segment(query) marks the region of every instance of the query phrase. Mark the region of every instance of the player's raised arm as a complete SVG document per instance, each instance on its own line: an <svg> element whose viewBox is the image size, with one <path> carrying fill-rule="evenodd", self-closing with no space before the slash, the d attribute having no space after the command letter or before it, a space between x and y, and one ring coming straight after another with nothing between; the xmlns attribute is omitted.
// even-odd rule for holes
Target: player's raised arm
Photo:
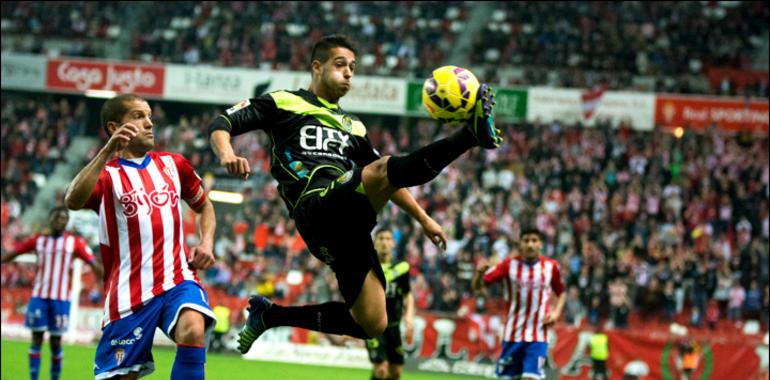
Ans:
<svg viewBox="0 0 770 380"><path fill-rule="evenodd" d="M276 104L272 95L268 94L251 99L246 99L234 105L211 121L208 128L212 149L220 161L220 165L226 169L229 174L247 179L251 170L247 159L236 155L231 144L231 137L259 129L269 130L277 112Z"/></svg>
<svg viewBox="0 0 770 380"><path fill-rule="evenodd" d="M249 177L251 169L247 159L236 155L231 144L231 137L230 132L223 130L214 130L210 136L210 141L212 149L220 161L220 165L226 169L229 174L246 179Z"/></svg>
<svg viewBox="0 0 770 380"><path fill-rule="evenodd" d="M65 196L65 204L68 209L75 210L82 209L92 194L100 174L109 160L116 153L125 148L128 144L139 132L139 128L133 124L129 123L125 123L114 131L107 143L97 154L75 177L68 187Z"/></svg>

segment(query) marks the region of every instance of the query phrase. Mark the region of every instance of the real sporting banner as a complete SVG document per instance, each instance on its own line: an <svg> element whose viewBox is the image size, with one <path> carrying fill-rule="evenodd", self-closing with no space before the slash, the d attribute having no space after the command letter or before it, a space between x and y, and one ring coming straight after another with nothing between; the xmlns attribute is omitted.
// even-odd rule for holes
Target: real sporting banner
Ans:
<svg viewBox="0 0 770 380"><path fill-rule="evenodd" d="M163 96L165 72L164 66L160 64L146 64L105 61L86 59L49 59L47 65L46 90L62 90L70 92L84 92L92 90L114 91L120 93L134 93L153 98L159 98Z"/></svg>
<svg viewBox="0 0 770 380"><path fill-rule="evenodd" d="M2 52L2 75L0 82L2 89L23 90L42 91L45 87L46 61L45 57L36 55L30 55Z"/></svg>
<svg viewBox="0 0 770 380"><path fill-rule="evenodd" d="M494 111L496 120L509 121L521 121L526 118L527 110L527 89L499 88L495 88L496 106ZM405 108L408 114L415 116L429 117L422 104L422 82L409 82L407 91L406 104Z"/></svg>
<svg viewBox="0 0 770 380"><path fill-rule="evenodd" d="M768 133L768 100L710 97L686 96L658 95L656 100L655 115L656 122L665 126L679 126L698 129L702 129L714 123L718 128L735 131L746 130Z"/></svg>
<svg viewBox="0 0 770 380"><path fill-rule="evenodd" d="M529 91L526 120L531 121L549 122L556 121L568 124L579 122L585 125L592 125L598 120L608 119L614 126L623 121L629 121L632 128L640 130L650 130L654 127L655 103L655 94L647 93L616 91L600 91L596 89L585 90L552 88L548 87L531 87Z"/></svg>

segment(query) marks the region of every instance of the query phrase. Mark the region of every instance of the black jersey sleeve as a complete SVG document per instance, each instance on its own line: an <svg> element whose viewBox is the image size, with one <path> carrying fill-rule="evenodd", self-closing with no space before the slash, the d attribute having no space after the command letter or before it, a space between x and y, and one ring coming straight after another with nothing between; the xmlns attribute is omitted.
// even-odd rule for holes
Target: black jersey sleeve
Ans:
<svg viewBox="0 0 770 380"><path fill-rule="evenodd" d="M372 145L369 139L365 136L356 136L356 149L351 156L351 158L357 166L363 167L376 160L380 158L380 154Z"/></svg>
<svg viewBox="0 0 770 380"><path fill-rule="evenodd" d="M268 130L273 126L276 115L278 111L274 100L268 93L257 98L246 99L228 109L213 120L208 127L209 135L217 130L224 130L229 132L232 136L236 136L251 131L259 129L264 130Z"/></svg>

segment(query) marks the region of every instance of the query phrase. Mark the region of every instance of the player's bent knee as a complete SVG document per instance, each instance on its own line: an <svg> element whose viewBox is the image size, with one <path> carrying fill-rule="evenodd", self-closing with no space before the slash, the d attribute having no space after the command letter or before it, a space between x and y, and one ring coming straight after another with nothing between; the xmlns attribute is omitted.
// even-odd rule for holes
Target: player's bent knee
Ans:
<svg viewBox="0 0 770 380"><path fill-rule="evenodd" d="M176 343L180 344L197 345L201 345L205 343L205 321L203 315L200 313L191 309L184 309L181 314L177 325L175 329L175 333Z"/></svg>
<svg viewBox="0 0 770 380"><path fill-rule="evenodd" d="M190 345L200 345L204 344L205 340L205 335L203 327L188 326L182 330L178 329L177 336L177 343L185 344Z"/></svg>
<svg viewBox="0 0 770 380"><path fill-rule="evenodd" d="M389 375L387 367L384 364L386 363L380 363L375 369L374 374L376 378L381 379L388 379Z"/></svg>
<svg viewBox="0 0 770 380"><path fill-rule="evenodd" d="M371 190L380 191L386 188L390 185L387 172L389 156L384 156L375 161L372 162L365 166L362 171L362 180L364 181L364 185L367 187L367 191Z"/></svg>
<svg viewBox="0 0 770 380"><path fill-rule="evenodd" d="M361 324L361 327L365 330L366 334L373 338L373 337L377 337L383 334L387 326L387 318L386 316L382 318L373 318L368 320Z"/></svg>

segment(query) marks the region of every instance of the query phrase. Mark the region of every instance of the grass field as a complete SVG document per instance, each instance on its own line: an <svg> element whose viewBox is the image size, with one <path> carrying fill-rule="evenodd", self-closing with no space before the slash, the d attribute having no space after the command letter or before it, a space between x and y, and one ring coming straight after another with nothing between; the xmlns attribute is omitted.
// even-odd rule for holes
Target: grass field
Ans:
<svg viewBox="0 0 770 380"><path fill-rule="evenodd" d="M315 380L366 380L370 378L369 370L255 361L242 359L239 355L209 354L207 358L206 372L208 380L306 379ZM2 340L0 348L1 354L0 380L29 380L27 351L29 346L29 341ZM78 380L93 379L93 363L95 346L74 346L66 345L64 351L63 372L60 380ZM174 349L159 347L153 349L156 371L142 379L169 379L174 357ZM401 378L407 380L466 380L470 377L414 372L405 372ZM49 380L50 362L50 352L46 342L41 352L42 356L39 380Z"/></svg>

